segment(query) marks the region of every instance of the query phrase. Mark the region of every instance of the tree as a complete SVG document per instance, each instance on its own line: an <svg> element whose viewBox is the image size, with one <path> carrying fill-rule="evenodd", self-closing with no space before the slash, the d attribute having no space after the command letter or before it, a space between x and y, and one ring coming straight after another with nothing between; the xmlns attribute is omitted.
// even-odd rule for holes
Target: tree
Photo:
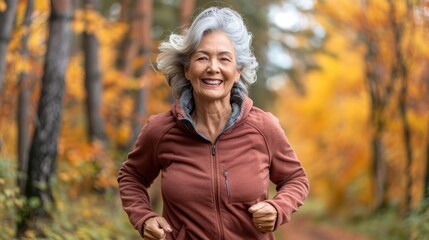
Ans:
<svg viewBox="0 0 429 240"><path fill-rule="evenodd" d="M38 202L38 206L28 206L27 212L22 216L22 220L18 225L18 236L22 235L27 229L33 227L29 225L37 218L44 219L49 217L48 207L54 206L54 199L52 192L51 179L54 175L56 166L57 144L61 120L62 106L62 99L65 87L65 73L68 62L71 34L70 24L72 0L51 0L51 12L49 20L49 35L47 45L47 49L41 92L37 110L37 119L35 125L35 131L32 140L29 156L29 164L27 174L25 197L31 202Z"/></svg>
<svg viewBox="0 0 429 240"><path fill-rule="evenodd" d="M398 101L399 113L402 126L406 160L405 176L406 185L405 210L407 213L411 210L412 192L412 175L411 168L413 160L413 152L411 144L411 128L407 117L408 107L407 99L408 95L408 72L409 72L407 64L405 60L406 54L403 49L403 44L405 32L404 32L407 21L404 21L397 18L398 12L398 5L392 0L388 0L389 8L389 20L391 27L393 37L394 57L395 60L391 70L391 78L394 83L399 82L399 88ZM411 3L407 0L405 12L406 19L413 19L411 5ZM413 21L411 20L411 26Z"/></svg>
<svg viewBox="0 0 429 240"><path fill-rule="evenodd" d="M191 20L192 14L195 8L195 0L182 0L181 2L180 21L181 26L182 30L184 30L188 28L191 22Z"/></svg>
<svg viewBox="0 0 429 240"><path fill-rule="evenodd" d="M370 123L373 129L373 133L371 137L372 172L374 180L374 209L380 209L386 205L386 165L383 153L384 149L382 139L382 135L385 128L385 109L391 93L391 85L386 88L384 87L386 86L379 83L382 82L381 70L383 67L378 60L379 50L379 44L370 24L364 16L363 18L364 26L359 33L366 48L365 59L365 70L366 82L370 100ZM369 7L367 1L361 1L361 5L363 13Z"/></svg>
<svg viewBox="0 0 429 240"><path fill-rule="evenodd" d="M6 59L7 46L11 37L11 32L12 30L15 13L16 6L17 2L16 0L6 0L6 10L4 11L3 12L0 8L0 91L2 90L3 76L3 72L5 67Z"/></svg>
<svg viewBox="0 0 429 240"><path fill-rule="evenodd" d="M29 114L30 96L29 75L24 71L19 74L18 87L19 91L18 98L18 118L17 116L18 126L18 172L20 173L18 176L18 185L23 195L25 192L25 182L21 175L27 173L28 159L29 132L30 118ZM24 59L28 59L28 43L29 27L31 23L31 15L33 11L34 5L34 0L27 0L27 6L23 22L23 26L26 28L26 32L22 39L22 45L21 54Z"/></svg>
<svg viewBox="0 0 429 240"><path fill-rule="evenodd" d="M345 182L344 186L334 188L339 194L331 194L332 198L342 199L341 195L347 191L356 191L358 185L367 192L371 184L374 188L371 194L366 193L365 205L370 205L369 198L372 198L373 210L381 210L386 207L399 206L402 213L407 213L419 197L423 178L419 178L425 169L424 155L426 146L427 104L427 71L425 66L429 58L429 51L426 44L427 40L427 18L425 14L425 7L421 7L421 2L380 0L381 1L318 1L316 8L319 23L323 25L327 38L327 42L334 42L338 48L324 48L324 57L319 60L320 56L316 55L317 60L326 69L321 69L321 73L336 77L342 82L352 79L363 82L367 87L349 95L365 96L359 108L368 107L363 113L366 119L366 131L358 132L347 141L351 143L360 137L361 143L365 148L360 155L362 163L370 160L371 164L359 165L368 170L351 182ZM345 102L339 91L349 88L332 89L338 85L327 88L327 84L316 92L312 89L311 96L303 96L308 99L321 94L316 101L324 102L327 95L323 91L327 90L337 92L336 101ZM313 139L312 144L327 149L327 140L334 140L339 137L325 137L323 133L310 135L307 124L302 134L303 138L307 133ZM342 66L336 62L338 70L329 67L327 57L345 62L350 61L353 55L359 59L358 63ZM312 112L307 115L316 118L319 126L325 114L330 114L325 109ZM345 36L348 47L341 49L337 41L337 35ZM339 125L342 135L352 121L348 119ZM315 89L314 75L310 74L309 78L303 78ZM322 170L319 175L329 179L329 170ZM336 109L331 119L341 115L341 110ZM336 165L335 160L327 159L329 166ZM338 200L327 205L339 207ZM318 81L330 81L326 76ZM351 148L341 153L354 152ZM335 149L339 149L341 145L336 143ZM329 149L321 154L329 154ZM307 158L313 159L317 154ZM288 118L293 118L294 112ZM350 160L341 159L345 162Z"/></svg>
<svg viewBox="0 0 429 240"><path fill-rule="evenodd" d="M128 12L130 5L130 1L128 0L120 0L121 7L119 17L119 21L126 22L127 22L128 18L129 18L128 13L130 12Z"/></svg>
<svg viewBox="0 0 429 240"><path fill-rule="evenodd" d="M150 67L151 60L152 46L152 37L151 33L152 23L152 15L153 5L152 0L141 0L137 2L136 10L135 14L142 17L138 17L138 25L141 30L140 42L140 49L139 53L142 60L142 64L137 71L136 74L137 79L140 79L140 83L137 84L137 88L135 92L135 99L134 116L132 120L132 132L130 142L130 144L133 144L137 138L140 131L142 125L142 121L147 113L146 108L146 104L148 81L148 75Z"/></svg>
<svg viewBox="0 0 429 240"><path fill-rule="evenodd" d="M386 123L391 116L389 114L392 102L398 102L399 114L403 128L406 163L406 195L405 204L407 211L410 207L411 203L411 166L412 162L411 133L410 126L406 117L407 111L407 89L408 71L405 59L406 52L403 48L404 30L405 25L409 22L406 20L414 21L412 15L408 14L409 10L408 1L405 14L401 13L399 4L391 0L387 0L388 8L384 11L388 11L388 17L381 23L376 23L371 20L369 16L364 14L360 15L362 24L358 25L356 29L361 37L366 48L365 63L365 69L367 85L370 98L370 119L373 130L372 141L373 174L374 180L374 209L379 210L387 206L387 199L386 194L388 182L386 178L386 161L383 153L384 149L382 137L386 129ZM375 4L368 1L361 1L362 12L367 12ZM383 52L383 45L387 45L391 46L392 51L390 56ZM391 36L390 40L384 40L385 34ZM376 29L380 28L379 24L384 27L381 31ZM391 58L392 61L386 62L386 58ZM400 85L399 90L394 87ZM404 14L407 18L401 18ZM390 70L389 74L386 69Z"/></svg>
<svg viewBox="0 0 429 240"><path fill-rule="evenodd" d="M425 175L426 175L424 184L422 185L424 186L423 193L423 200L429 202L429 120L428 123L427 133L426 148L426 168Z"/></svg>
<svg viewBox="0 0 429 240"><path fill-rule="evenodd" d="M120 48L119 54L117 58L117 67L124 78L124 81L129 81L135 74L134 62L141 48L140 40L145 37L143 36L144 20L146 20L144 7L146 0L141 0L133 1L131 5L128 0L122 0L121 16L120 20L128 23L129 27L127 33L123 39ZM108 116L112 121L114 125L120 126L123 124L124 120L122 116L114 115L116 116ZM133 129L134 127L134 118L131 122L131 136L127 140L128 142L119 144L119 148L127 148L131 139L134 139ZM114 112L119 112L122 107L118 101L112 108ZM122 97L131 91L119 91L119 95ZM136 107L140 108L142 107L138 106Z"/></svg>
<svg viewBox="0 0 429 240"><path fill-rule="evenodd" d="M380 23L385 27L381 32L390 36L389 40L382 40L383 37L378 29L374 27L375 23L368 20L369 16L363 17L364 23L360 31L367 49L366 62L367 84L371 100L371 123L373 124L374 134L372 138L375 185L375 208L379 209L386 206L386 163L382 152L384 151L383 147L382 136L385 129L387 120L390 116L388 115L389 107L392 103L397 102L398 112L399 117L402 127L403 143L405 155L405 198L405 212L409 212L411 208L412 192L412 173L411 168L413 160L413 150L411 144L411 127L407 118L408 108L407 97L408 99L409 64L405 61L412 56L408 51L411 47L404 44L406 35L415 35L413 24L415 20L412 14L412 9L411 2L399 3L391 0L387 0L387 16L384 24ZM391 52L392 56L388 56L383 51L381 43L391 46ZM361 1L365 11L370 5L369 1ZM386 72L385 76L380 75L384 70L389 68L390 72ZM392 61L385 61L389 57ZM408 26L408 32L404 32Z"/></svg>
<svg viewBox="0 0 429 240"><path fill-rule="evenodd" d="M130 4L128 0L122 0L121 12L121 16L120 20L126 22L130 24L126 37L124 38L120 47L120 54L118 57L117 66L119 70L123 72L127 76L131 76L133 69L132 62L135 58L138 52L139 44L139 37L141 37L141 29L139 29L139 19L145 17L138 14L138 6L142 0L133 1L133 4ZM129 12L134 10L131 15Z"/></svg>
<svg viewBox="0 0 429 240"><path fill-rule="evenodd" d="M87 114L87 118L88 136L91 141L99 140L105 143L107 142L106 135L104 131L104 122L100 112L102 95L102 88L99 58L99 43L94 31L96 30L89 27L92 23L87 20L87 27L83 34L84 65L85 73L86 106ZM97 14L98 4L98 0L85 0L85 10L86 14Z"/></svg>

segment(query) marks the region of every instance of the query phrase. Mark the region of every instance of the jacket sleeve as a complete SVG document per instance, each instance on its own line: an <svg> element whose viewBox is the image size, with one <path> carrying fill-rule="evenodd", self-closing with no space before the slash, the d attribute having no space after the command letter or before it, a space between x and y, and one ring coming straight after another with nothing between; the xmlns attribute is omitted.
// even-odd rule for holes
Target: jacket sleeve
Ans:
<svg viewBox="0 0 429 240"><path fill-rule="evenodd" d="M120 197L121 199L123 208L128 215L130 221L138 232L143 236L142 227L144 222L149 218L157 216L157 213L153 211L151 207L149 195L147 190L158 175L161 168L157 162L156 151L159 139L159 135L153 132L157 130L152 129L151 124L149 119L147 124L142 129L135 144L134 149L128 154L128 158L122 165L119 171L118 181Z"/></svg>
<svg viewBox="0 0 429 240"><path fill-rule="evenodd" d="M309 183L305 171L288 141L285 134L278 121L279 120L269 113L270 119L265 125L267 133L266 138L271 162L270 167L270 179L276 186L277 193L272 200L268 200L266 201L274 206L278 213L275 229L282 224L289 222L293 212L297 211L298 207L303 204L309 192Z"/></svg>

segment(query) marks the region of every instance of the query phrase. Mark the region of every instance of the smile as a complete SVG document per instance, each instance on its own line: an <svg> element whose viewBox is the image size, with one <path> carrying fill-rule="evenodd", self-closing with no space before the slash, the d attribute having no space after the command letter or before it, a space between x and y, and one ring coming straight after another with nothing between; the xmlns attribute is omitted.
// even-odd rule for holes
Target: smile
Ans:
<svg viewBox="0 0 429 240"><path fill-rule="evenodd" d="M201 80L206 84L211 85L219 85L223 82L221 80L205 79Z"/></svg>

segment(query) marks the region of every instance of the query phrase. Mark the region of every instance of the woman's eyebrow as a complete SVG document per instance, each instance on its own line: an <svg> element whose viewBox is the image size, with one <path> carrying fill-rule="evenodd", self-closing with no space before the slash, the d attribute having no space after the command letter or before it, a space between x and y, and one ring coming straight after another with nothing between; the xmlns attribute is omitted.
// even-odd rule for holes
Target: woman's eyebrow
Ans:
<svg viewBox="0 0 429 240"><path fill-rule="evenodd" d="M204 50L196 50L194 54L201 53L201 54L210 55L210 53L208 51ZM234 54L229 51L222 51L218 53L220 54L218 55L232 55Z"/></svg>

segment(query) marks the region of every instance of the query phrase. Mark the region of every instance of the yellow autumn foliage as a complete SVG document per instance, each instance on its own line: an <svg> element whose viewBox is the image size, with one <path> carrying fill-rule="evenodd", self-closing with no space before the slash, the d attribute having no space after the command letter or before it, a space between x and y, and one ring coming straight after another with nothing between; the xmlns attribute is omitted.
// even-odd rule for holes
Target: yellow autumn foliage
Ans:
<svg viewBox="0 0 429 240"><path fill-rule="evenodd" d="M369 165L368 147L363 144L366 136L368 108L368 99L363 93L365 86L362 80L362 71L358 71L364 65L359 57L362 53L360 49L348 46L348 39L342 34L331 35L325 46L336 55L334 57L321 54L316 57L322 69L308 74L302 80L305 84L306 93L303 97L295 91L289 83L278 95L277 114L308 173L312 187L311 195L323 199L333 210L338 209L351 202L357 205L366 205L371 201L370 180L367 170Z"/></svg>
<svg viewBox="0 0 429 240"><path fill-rule="evenodd" d="M278 92L278 97L273 107L274 112L279 118L291 143L305 167L310 180L312 198L319 199L328 211L361 214L361 209L370 209L373 201L373 181L371 154L371 138L374 132L370 119L370 101L365 73L367 47L361 42L362 32L370 31L377 50L376 60L381 63L379 70L382 76L379 85L380 89L390 85L392 67L397 61L394 51L395 41L391 26L392 19L404 24L400 49L408 70L408 107L407 117L412 132L413 164L411 168L413 180L412 195L414 205L421 199L424 174L425 145L428 138L429 105L427 81L423 76L428 76L429 52L427 20L423 19L412 21L404 1L394 1L396 7L393 11L386 0L367 1L368 5L361 5L366 1L326 0L316 3L317 20L327 34L324 51L332 54L316 53L315 58L321 69L306 73L301 80L305 88L304 96L295 90L289 81ZM77 9L72 18L73 39L80 39L74 43L69 60L65 79L66 87L63 104L62 124L58 144L58 185L67 189L67 198L83 201L84 211L78 216L87 219L105 216L98 209L90 207L97 203L81 196L96 190L115 189L118 167L125 157L129 147L133 122L138 121L142 126L149 115L167 111L170 107L170 89L167 85L162 74L153 70L155 54L148 59L144 56L137 56L130 64L132 73L143 66L147 66L145 74L137 77L118 69L117 63L122 54L119 47L130 29L126 23L109 19L90 9ZM30 27L22 26L27 1L18 1L16 22L6 57L4 88L0 97L0 143L1 157L14 159L16 154L17 130L16 115L18 94L21 90L16 87L21 73L29 73L28 88L31 92L30 115L33 128L46 53L50 5L49 1L34 1L35 5ZM386 109L386 130L382 136L384 153L387 165L389 187L388 196L390 202L400 205L404 202L406 166L402 127L398 112L398 84L394 83L394 93ZM100 111L109 143L91 142L87 135L85 79L83 55L79 42L84 32L94 35L99 43L100 79L103 88ZM136 90L145 90L145 115L136 117L135 108ZM22 37L28 33L28 58L22 55ZM304 47L306 35L296 37L296 48ZM78 229L73 237L80 236L84 238L90 235L87 229ZM61 211L70 208L63 201L57 201L58 207ZM6 9L5 0L0 0L0 12ZM158 44L154 42L150 49L156 49ZM35 236L34 232L27 232L28 236ZM106 222L112 219L99 219ZM5 195L13 194L8 190ZM18 200L15 205L21 204Z"/></svg>
<svg viewBox="0 0 429 240"><path fill-rule="evenodd" d="M394 83L393 93L385 111L387 119L385 130L382 137L385 159L387 166L388 198L390 204L403 205L406 191L405 178L408 174L406 168L403 127L398 110L398 96L399 83L391 80L391 72L397 60L394 52L396 44L392 30L392 19L404 24L403 39L399 48L404 57L408 73L408 107L407 118L410 125L412 139L413 163L411 167L412 181L412 201L415 206L420 200L422 196L425 163L420 160L425 158L429 116L428 82L424 80L428 73L425 69L429 59L427 30L407 15L405 2L394 1L394 9L385 1L367 1L367 5L363 6L363 1L328 1L318 2L316 9L318 13L318 22L322 24L328 37L325 43L325 50L331 54L316 54L316 60L322 69L305 74L302 80L306 90L304 95L299 94L290 82L279 92L275 111L309 175L312 197L322 200L330 212L344 211L350 214L363 214L364 212L356 213L353 209L370 211L373 201L373 180L371 150L371 140L374 130L370 122L370 111L371 105L365 73L366 63L365 55L367 50L364 44L359 42L360 32L370 30L373 35L373 43L377 48L376 60L380 63L379 70L382 77L379 83L379 91Z"/></svg>
<svg viewBox="0 0 429 240"><path fill-rule="evenodd" d="M0 12L2 12L6 11L7 7L7 5L5 1L6 0L0 0Z"/></svg>

